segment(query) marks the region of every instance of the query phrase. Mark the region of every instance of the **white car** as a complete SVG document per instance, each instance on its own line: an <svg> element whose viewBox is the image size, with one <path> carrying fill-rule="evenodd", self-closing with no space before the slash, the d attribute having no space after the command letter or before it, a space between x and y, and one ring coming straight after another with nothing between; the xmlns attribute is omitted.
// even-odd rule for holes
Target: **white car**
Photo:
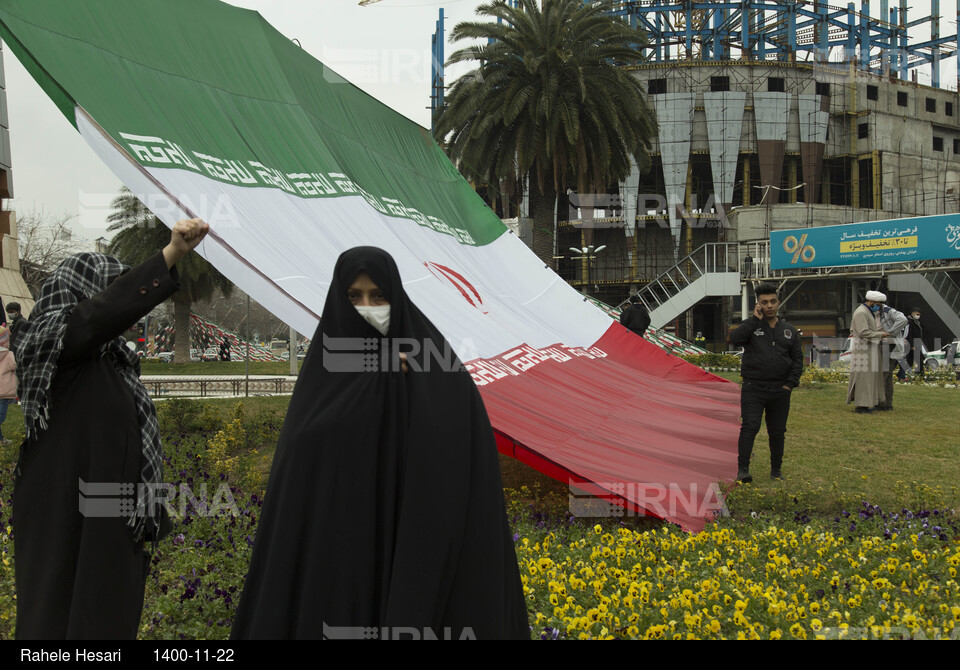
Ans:
<svg viewBox="0 0 960 670"><path fill-rule="evenodd" d="M948 353L951 348L955 348L953 354L954 354L953 365L960 365L960 361L956 357L960 341L954 339L954 342L943 346L938 349L931 351L925 351L924 356L924 367L929 370L933 371L947 364ZM843 353L840 354L839 360L849 363L852 353L852 338L847 338Z"/></svg>
<svg viewBox="0 0 960 670"><path fill-rule="evenodd" d="M844 345L843 350L839 357L839 361L849 364L850 361L853 354L852 347L852 338L848 337Z"/></svg>
<svg viewBox="0 0 960 670"><path fill-rule="evenodd" d="M935 350L926 352L924 360L924 366L928 369L932 371L948 364L948 354L951 348L953 349L953 365L960 364L956 357L957 352L960 345L960 340L954 340L953 342L945 345Z"/></svg>

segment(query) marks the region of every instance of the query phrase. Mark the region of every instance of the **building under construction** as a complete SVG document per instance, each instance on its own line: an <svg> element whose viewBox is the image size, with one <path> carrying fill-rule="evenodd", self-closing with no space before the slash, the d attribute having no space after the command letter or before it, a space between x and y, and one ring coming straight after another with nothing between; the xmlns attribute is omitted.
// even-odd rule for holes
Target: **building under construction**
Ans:
<svg viewBox="0 0 960 670"><path fill-rule="evenodd" d="M957 94L957 3L949 20L943 19L939 0L922 11L886 1L839 7L819 2L749 1L739 2L627 2L617 12L647 34L646 63L632 69L644 83L659 124L650 171L636 171L609 193L590 198L571 192L558 205L557 264L559 273L579 289L615 305L637 292L650 309L655 325L671 327L690 339L698 330L722 349L729 328L751 305L748 286L754 280L769 279L783 284L784 314L809 336L845 335L853 309L871 286L891 293L901 312L921 304L937 337L944 339L960 335L959 261L939 261L784 272L769 270L769 233L778 230L960 212L960 101ZM941 71L951 71L950 89L942 87Z"/></svg>

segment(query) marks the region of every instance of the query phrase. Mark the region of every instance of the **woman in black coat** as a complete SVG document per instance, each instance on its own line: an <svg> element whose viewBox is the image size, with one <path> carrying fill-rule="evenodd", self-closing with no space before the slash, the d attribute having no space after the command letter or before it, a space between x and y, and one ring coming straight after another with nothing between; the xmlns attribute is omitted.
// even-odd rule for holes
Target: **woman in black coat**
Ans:
<svg viewBox="0 0 960 670"><path fill-rule="evenodd" d="M202 240L208 226L195 219L176 223L168 245L152 259L131 270L112 257L94 253L77 254L64 261L45 282L31 316L14 345L18 361L19 390L27 437L21 448L14 494L14 534L16 547L17 639L135 639L144 599L144 583L150 556L143 544L160 536L165 518L148 497L152 485L161 482L162 461L155 409L139 379L139 360L119 335L179 288L174 263Z"/></svg>
<svg viewBox="0 0 960 670"><path fill-rule="evenodd" d="M305 361L280 436L254 546L252 559L233 630L233 638L463 638L530 638L516 555L506 518L495 439L478 390L441 334L407 297L395 261L381 249L362 247L346 251L337 262L321 320Z"/></svg>

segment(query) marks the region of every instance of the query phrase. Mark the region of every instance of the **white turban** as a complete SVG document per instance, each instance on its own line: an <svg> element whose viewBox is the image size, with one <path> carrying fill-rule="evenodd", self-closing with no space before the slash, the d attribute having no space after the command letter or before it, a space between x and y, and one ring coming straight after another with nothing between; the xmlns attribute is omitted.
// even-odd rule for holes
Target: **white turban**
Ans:
<svg viewBox="0 0 960 670"><path fill-rule="evenodd" d="M885 294L877 291L868 291L866 294L866 300L876 302L885 303L887 298Z"/></svg>

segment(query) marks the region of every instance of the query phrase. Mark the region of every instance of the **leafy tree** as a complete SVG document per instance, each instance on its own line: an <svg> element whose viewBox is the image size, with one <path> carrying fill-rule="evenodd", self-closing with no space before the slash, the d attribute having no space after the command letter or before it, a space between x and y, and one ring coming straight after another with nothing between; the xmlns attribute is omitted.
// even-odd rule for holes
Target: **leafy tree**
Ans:
<svg viewBox="0 0 960 670"><path fill-rule="evenodd" d="M480 66L455 81L435 122L435 134L468 179L509 187L528 178L534 227L534 251L552 266L555 204L557 193L571 185L581 194L606 193L608 185L629 175L631 156L642 169L649 165L648 149L656 127L639 80L623 67L641 62L644 35L611 13L614 7L610 0L589 3L573 0L519 0L518 7L499 0L478 7L477 14L499 21L459 23L451 33L453 40L486 40L456 51L447 63L478 61Z"/></svg>
<svg viewBox="0 0 960 670"><path fill-rule="evenodd" d="M170 230L141 203L129 189L122 187L120 193L111 204L113 210L106 220L110 223L108 232L117 232L110 244L110 253L131 266L142 263L161 251L170 240ZM228 298L234 285L195 251L191 251L177 263L181 289L172 297L174 304L175 338L174 363L190 363L190 317L191 305L195 302L208 299L219 289Z"/></svg>

